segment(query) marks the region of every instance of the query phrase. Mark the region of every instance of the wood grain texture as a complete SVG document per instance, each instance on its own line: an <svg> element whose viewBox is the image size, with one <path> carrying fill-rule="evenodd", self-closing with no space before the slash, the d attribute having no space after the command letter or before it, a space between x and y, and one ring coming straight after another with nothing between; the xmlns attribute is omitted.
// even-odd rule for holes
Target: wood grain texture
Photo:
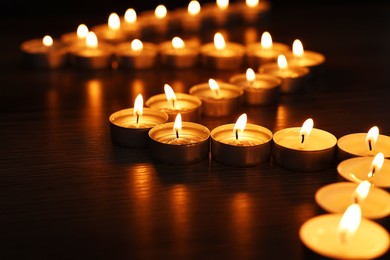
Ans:
<svg viewBox="0 0 390 260"><path fill-rule="evenodd" d="M168 83L178 92L187 92L192 85L206 81L211 77L227 80L234 72L220 72L199 68L179 71L162 68L150 71L120 71L82 72L69 68L53 71L36 71L22 66L19 44L28 38L39 37L46 32L64 33L76 25L71 20L61 17L46 19L42 17L12 20L19 32L12 32L7 19L1 20L0 27L2 31L0 70L0 201L1 214L0 259L310 259L319 257L305 249L299 240L298 231L300 226L311 217L324 213L314 201L314 194L320 187L340 180L335 167L320 172L308 173L288 171L271 162L250 168L229 167L210 160L188 166L171 166L152 161L148 149L128 149L115 146L110 141L108 118L111 113L131 106L136 95L141 92L145 100L152 95L163 92L163 84ZM389 4L367 4L361 5L318 5L279 6L272 10L269 22L255 27L259 34L269 29L275 41L291 44L295 38L300 38L307 49L323 52L327 59L322 75L304 94L283 96L277 105L266 107L243 107L233 116L221 118L202 118L202 123L210 129L225 123L233 123L241 112L248 113L248 122L259 124L274 132L286 127L299 126L307 117L315 119L315 127L329 131L338 138L346 134L366 131L376 124L382 134L390 135L390 101L389 64L390 57ZM244 41L246 29L238 26L230 31L232 41ZM376 220L390 230L389 218ZM203 41L210 41L212 32L204 35Z"/></svg>

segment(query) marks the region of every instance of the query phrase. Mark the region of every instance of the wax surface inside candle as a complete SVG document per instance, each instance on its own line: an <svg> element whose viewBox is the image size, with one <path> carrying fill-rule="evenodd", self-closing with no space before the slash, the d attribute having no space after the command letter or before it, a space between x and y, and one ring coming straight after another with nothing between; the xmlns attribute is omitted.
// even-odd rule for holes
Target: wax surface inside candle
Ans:
<svg viewBox="0 0 390 260"><path fill-rule="evenodd" d="M173 103L166 100L166 99L164 100L159 100L153 103L153 107L160 110L161 111L169 112L172 111L187 111L192 110L197 107L199 106L193 102L192 102L189 100L177 100L174 102L174 106L173 107Z"/></svg>
<svg viewBox="0 0 390 260"><path fill-rule="evenodd" d="M220 49L215 48L214 43L209 43L201 47L201 52L205 55L217 57L236 57L243 56L245 52L244 47L239 44L227 42L224 48Z"/></svg>
<svg viewBox="0 0 390 260"><path fill-rule="evenodd" d="M325 57L321 54L316 52L310 51L306 51L306 49L301 57L297 57L292 54L293 53L286 54L286 57L290 65L303 66L309 67L319 65L325 62Z"/></svg>
<svg viewBox="0 0 390 260"><path fill-rule="evenodd" d="M155 56L157 52L157 48L154 44L145 42L143 42L143 46L142 50L133 50L131 47L131 42L126 42L124 43L118 44L115 49L116 53L119 55L139 56Z"/></svg>
<svg viewBox="0 0 390 260"><path fill-rule="evenodd" d="M273 76L268 75L266 76L262 74L256 76L254 80L252 81L248 81L245 74L238 74L240 75L233 76L230 81L233 84L235 84L241 87L247 88L262 89L268 89L276 87L280 85L281 83L280 79L272 77Z"/></svg>
<svg viewBox="0 0 390 260"><path fill-rule="evenodd" d="M337 143L339 148L344 151L357 156L375 156L379 151L383 153L385 158L390 157L390 137L383 135L379 135L376 143L373 147L372 151L369 150L369 147L365 140L367 135L366 133L356 133L352 134L346 135L340 138Z"/></svg>
<svg viewBox="0 0 390 260"><path fill-rule="evenodd" d="M269 130L257 125L251 124L247 124L243 133L238 133L238 140L233 130L235 124L227 124L218 127L213 131L212 137L217 141L227 144L237 146L252 146L264 144L272 139L272 134Z"/></svg>
<svg viewBox="0 0 390 260"><path fill-rule="evenodd" d="M143 115L139 116L138 123L137 125L137 116L133 115L134 111L132 107L129 109L125 109L117 112L110 116L110 121L115 125L126 128L138 128L143 129L148 128L152 128L152 127L165 122L168 118L163 117L157 112L151 110L147 108L144 108Z"/></svg>
<svg viewBox="0 0 390 260"><path fill-rule="evenodd" d="M21 48L23 49L22 50L28 53L42 53L53 52L58 51L64 48L64 45L59 43L56 41L53 42L53 45L49 46L47 46L43 45L42 40L43 39L33 39L22 43Z"/></svg>

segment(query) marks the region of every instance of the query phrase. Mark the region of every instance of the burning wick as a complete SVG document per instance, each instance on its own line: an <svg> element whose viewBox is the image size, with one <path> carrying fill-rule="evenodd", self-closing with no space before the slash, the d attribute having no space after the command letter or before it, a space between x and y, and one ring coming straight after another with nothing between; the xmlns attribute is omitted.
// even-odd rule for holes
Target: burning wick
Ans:
<svg viewBox="0 0 390 260"><path fill-rule="evenodd" d="M246 113L244 113L238 118L234 127L233 130L234 131L236 140L240 139L239 138L239 132L242 133L243 133L244 130L247 123L247 117Z"/></svg>
<svg viewBox="0 0 390 260"><path fill-rule="evenodd" d="M368 174L368 176L371 180L373 178L375 173L378 171L380 171L383 165L384 161L384 154L382 153L378 153L374 158L371 164L371 170Z"/></svg>
<svg viewBox="0 0 390 260"><path fill-rule="evenodd" d="M303 123L303 124L300 131L301 139L301 143L302 147L304 144L306 134L308 136L309 136L313 127L314 123L312 119L310 118Z"/></svg>
<svg viewBox="0 0 390 260"><path fill-rule="evenodd" d="M176 135L176 139L179 139L179 129L182 129L182 117L180 113L179 112L176 116L174 124L174 130Z"/></svg>
<svg viewBox="0 0 390 260"><path fill-rule="evenodd" d="M139 120L143 113L143 99L142 94L138 94L135 100L134 105L134 114L136 117L136 122L137 128L139 124Z"/></svg>

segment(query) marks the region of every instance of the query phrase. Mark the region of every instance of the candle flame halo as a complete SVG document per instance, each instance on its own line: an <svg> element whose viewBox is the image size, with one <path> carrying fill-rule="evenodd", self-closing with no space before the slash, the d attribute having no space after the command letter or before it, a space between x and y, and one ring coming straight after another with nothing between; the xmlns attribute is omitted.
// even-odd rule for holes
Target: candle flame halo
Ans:
<svg viewBox="0 0 390 260"><path fill-rule="evenodd" d="M189 2L188 7L187 9L190 16L195 16L199 14L201 9L200 3L197 1L195 0L193 0Z"/></svg>
<svg viewBox="0 0 390 260"><path fill-rule="evenodd" d="M43 45L49 47L53 45L53 38L51 36L47 35L45 35L42 40Z"/></svg>
<svg viewBox="0 0 390 260"><path fill-rule="evenodd" d="M220 50L224 49L226 44L225 41L224 37L223 36L220 32L216 32L218 33L215 33L214 38L214 45L216 49Z"/></svg>
<svg viewBox="0 0 390 260"><path fill-rule="evenodd" d="M226 10L228 8L229 4L229 0L216 0L217 7L221 10Z"/></svg>
<svg viewBox="0 0 390 260"><path fill-rule="evenodd" d="M374 150L375 145L377 141L379 134L379 128L377 126L373 126L368 132L366 136L366 142L368 146L370 151Z"/></svg>
<svg viewBox="0 0 390 260"><path fill-rule="evenodd" d="M347 208L340 221L338 225L337 231L340 241L342 244L346 244L351 238L355 233L359 226L361 221L361 208L359 204L353 203Z"/></svg>
<svg viewBox="0 0 390 260"><path fill-rule="evenodd" d="M246 71L246 78L248 82L253 82L256 78L256 76L254 70L252 68L248 68Z"/></svg>
<svg viewBox="0 0 390 260"><path fill-rule="evenodd" d="M133 41L132 39L131 45L131 49L134 51L142 51L143 49L143 45L142 41L138 39L134 39Z"/></svg>
<svg viewBox="0 0 390 260"><path fill-rule="evenodd" d="M96 35L93 31L89 31L87 35L85 41L86 39L86 43L87 47L92 48L97 48L98 46L98 40Z"/></svg>
<svg viewBox="0 0 390 260"><path fill-rule="evenodd" d="M277 62L279 69L284 70L288 68L288 65L287 60L285 56L286 55L281 54L279 56L278 54Z"/></svg>
<svg viewBox="0 0 390 260"><path fill-rule="evenodd" d="M137 116L141 116L143 113L143 98L142 94L138 94L135 100L134 105L134 115Z"/></svg>
<svg viewBox="0 0 390 260"><path fill-rule="evenodd" d="M261 42L261 47L265 49L271 49L273 45L273 41L271 35L268 31L264 31L266 32L262 32L264 33L262 34L260 44Z"/></svg>
<svg viewBox="0 0 390 260"><path fill-rule="evenodd" d="M293 54L295 57L299 58L303 56L304 52L304 50L302 42L298 39L297 39L295 40L294 40L292 48Z"/></svg>
<svg viewBox="0 0 390 260"><path fill-rule="evenodd" d="M174 107L174 103L176 100L177 99L175 93L170 85L166 84L164 86L164 90L166 97L166 98L168 102L172 102L172 106Z"/></svg>
<svg viewBox="0 0 390 260"><path fill-rule="evenodd" d="M246 5L251 8L255 7L259 4L259 0L246 0Z"/></svg>
<svg viewBox="0 0 390 260"><path fill-rule="evenodd" d="M158 5L155 9L155 17L158 19L162 19L166 17L167 15L167 8L163 5Z"/></svg>
<svg viewBox="0 0 390 260"><path fill-rule="evenodd" d="M185 46L185 44L183 40L179 37L174 37L172 40L172 47L175 49L183 49Z"/></svg>
<svg viewBox="0 0 390 260"><path fill-rule="evenodd" d="M378 153L377 153L372 161L371 165L370 166L370 171L368 175L369 178L373 178L374 174L377 174L382 168L384 161L384 154L380 152Z"/></svg>
<svg viewBox="0 0 390 260"><path fill-rule="evenodd" d="M305 138L309 137L310 134L313 128L314 122L312 118L308 118L303 124L300 131L300 134L299 134L302 138L301 144L302 143L303 145Z"/></svg>
<svg viewBox="0 0 390 260"><path fill-rule="evenodd" d="M80 24L77 28L76 34L78 39L85 39L89 31L88 27L84 24Z"/></svg>
<svg viewBox="0 0 390 260"><path fill-rule="evenodd" d="M181 113L178 113L176 116L174 123L173 129L175 134L178 139L179 137L179 132L182 128L182 118Z"/></svg>
<svg viewBox="0 0 390 260"><path fill-rule="evenodd" d="M137 15L136 11L132 8L128 8L125 13L124 15L124 19L126 23L135 23L137 20Z"/></svg>
<svg viewBox="0 0 390 260"><path fill-rule="evenodd" d="M216 96L220 95L219 94L220 87L216 80L215 80L211 78L210 78L208 82L210 88L213 93L215 93Z"/></svg>
<svg viewBox="0 0 390 260"><path fill-rule="evenodd" d="M108 22L108 27L112 30L116 31L120 29L120 19L118 14L116 13L112 13L109 15Z"/></svg>
<svg viewBox="0 0 390 260"><path fill-rule="evenodd" d="M233 133L236 137L237 140L239 136L239 132L241 134L243 133L247 123L247 114L245 113L243 113L237 120L235 125L233 129Z"/></svg>

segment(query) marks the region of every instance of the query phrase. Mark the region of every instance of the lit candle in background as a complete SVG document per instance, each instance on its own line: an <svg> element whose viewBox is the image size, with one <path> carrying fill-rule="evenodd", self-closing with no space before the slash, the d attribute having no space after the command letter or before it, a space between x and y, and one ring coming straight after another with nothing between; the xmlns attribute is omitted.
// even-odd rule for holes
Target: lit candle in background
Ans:
<svg viewBox="0 0 390 260"><path fill-rule="evenodd" d="M267 105L275 103L279 100L280 92L280 88L282 81L280 78L272 75L270 75L255 73L253 69L248 68L245 73L234 75L229 79L229 82L234 85L241 87L244 91L244 102L249 105Z"/></svg>
<svg viewBox="0 0 390 260"><path fill-rule="evenodd" d="M173 37L171 41L167 41L160 44L159 47L160 56L162 65L165 66L175 68L190 68L195 66L198 64L199 52L199 42L195 41L189 41L185 42L182 38L175 36L177 37Z"/></svg>
<svg viewBox="0 0 390 260"><path fill-rule="evenodd" d="M254 24L258 22L262 22L264 23L271 8L271 3L270 5L269 1L264 0L258 1L260 0L246 0L245 2L243 1L237 1L233 3L232 4L231 9L232 7L232 12L236 14L240 20L246 23L247 24Z"/></svg>
<svg viewBox="0 0 390 260"><path fill-rule="evenodd" d="M319 171L328 168L333 165L335 156L335 149L337 141L336 137L330 133L320 129L313 128L313 120L310 118L303 123L302 127L295 127L287 128L277 131L273 136L274 146L273 153L273 157L276 163L288 169L306 171Z"/></svg>
<svg viewBox="0 0 390 260"><path fill-rule="evenodd" d="M210 148L209 145L210 132L208 128L199 124L191 122L183 122L180 112L178 113L175 118L174 122L165 123L154 127L148 132L151 140L150 147L151 154L154 159L160 162L168 164L175 164L179 165L196 163L208 158Z"/></svg>
<svg viewBox="0 0 390 260"><path fill-rule="evenodd" d="M288 94L299 93L304 91L307 86L308 80L308 76L310 71L307 67L289 66L284 55L280 54L277 59L277 63L267 63L260 66L259 71L260 73L269 74L279 77L282 79L281 89L281 93Z"/></svg>
<svg viewBox="0 0 390 260"><path fill-rule="evenodd" d="M149 69L154 67L156 63L157 59L158 52L158 48L155 44L148 42L143 42L139 39L135 39L130 42L126 42L118 44L115 49L115 55L118 62L119 68L132 69Z"/></svg>
<svg viewBox="0 0 390 260"><path fill-rule="evenodd" d="M127 39L132 38L139 38L141 33L141 27L139 21L138 23L137 15L136 11L132 8L128 8L125 12L124 16L121 20L121 28L126 36Z"/></svg>
<svg viewBox="0 0 390 260"><path fill-rule="evenodd" d="M192 86L189 90L190 95L195 96L202 100L202 113L203 115L216 117L230 115L236 112L241 106L243 93L243 89L229 83L222 82L218 82L214 79L211 78L207 83L203 83Z"/></svg>
<svg viewBox="0 0 390 260"><path fill-rule="evenodd" d="M54 40L50 35L46 35L40 39L34 39L28 40L22 43L20 47L23 55L23 58L27 66L39 69L57 69L65 66L68 60L67 59L68 48L63 42L58 40Z"/></svg>
<svg viewBox="0 0 390 260"><path fill-rule="evenodd" d="M223 35L218 31L214 36L214 41L211 43L207 43L202 46L201 47L200 51L202 59L202 63L204 66L219 70L232 70L239 69L242 65L244 60L245 50L244 46L240 44L231 42L226 42Z"/></svg>
<svg viewBox="0 0 390 260"><path fill-rule="evenodd" d="M253 124L247 124L247 116L244 112L237 120L235 124L227 124L214 128L211 132L211 151L213 159L223 164L238 166L254 166L265 162L270 159L271 151L272 132L266 128Z"/></svg>
<svg viewBox="0 0 390 260"><path fill-rule="evenodd" d="M118 14L114 12L109 15L108 19L107 24L102 24L94 26L91 29L96 35L100 40L106 42L110 44L117 44L126 40L127 40L127 36L121 28L121 20Z"/></svg>
<svg viewBox="0 0 390 260"><path fill-rule="evenodd" d="M357 204L352 204L345 210L344 214L326 214L314 217L308 220L300 227L299 234L301 240L306 247L320 255L331 258L338 259L371 259L379 257L386 253L389 247L389 235L386 229L375 222L361 217L361 207Z"/></svg>
<svg viewBox="0 0 390 260"><path fill-rule="evenodd" d="M168 120L168 115L165 113L158 110L143 107L143 98L141 94L138 94L135 100L133 108L124 109L111 114L109 118L110 126L110 131L112 142L120 146L131 148L146 147L148 144L148 133L151 128L157 125L164 123Z"/></svg>
<svg viewBox="0 0 390 260"><path fill-rule="evenodd" d="M151 10L143 11L140 15L140 20L142 24L143 35L148 36L163 35L167 35L170 30L170 25L175 26L170 23L171 18L165 5L159 4L153 11Z"/></svg>
<svg viewBox="0 0 390 260"><path fill-rule="evenodd" d="M172 20L178 23L180 32L183 34L192 33L198 32L201 29L202 25L202 17L201 10L202 10L201 6L199 2L195 0L191 0L186 8L176 8L173 12L173 16Z"/></svg>
<svg viewBox="0 0 390 260"><path fill-rule="evenodd" d="M203 9L203 18L207 26L218 27L224 27L234 23L238 21L236 16L238 15L232 11L232 9L230 6L229 0L216 0L215 2L211 3L205 3Z"/></svg>
<svg viewBox="0 0 390 260"><path fill-rule="evenodd" d="M69 32L62 35L61 35L60 39L66 44L70 46L71 50L73 48L78 48L81 46L85 46L85 39L89 31L88 27L84 24L79 24L76 31Z"/></svg>

